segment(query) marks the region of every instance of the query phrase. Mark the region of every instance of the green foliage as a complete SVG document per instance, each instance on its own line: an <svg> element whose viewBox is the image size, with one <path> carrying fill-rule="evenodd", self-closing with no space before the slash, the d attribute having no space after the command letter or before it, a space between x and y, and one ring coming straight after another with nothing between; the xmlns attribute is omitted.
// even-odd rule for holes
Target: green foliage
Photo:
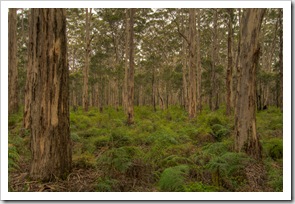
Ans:
<svg viewBox="0 0 295 204"><path fill-rule="evenodd" d="M279 108L270 106L267 110L262 111L258 111L256 121L257 119L257 132L259 132L263 137L267 138L276 137L280 137L282 136L283 128L283 114L281 110Z"/></svg>
<svg viewBox="0 0 295 204"><path fill-rule="evenodd" d="M110 141L110 137L108 136L100 136L95 138L92 140L92 141L96 148L97 149L108 146Z"/></svg>
<svg viewBox="0 0 295 204"><path fill-rule="evenodd" d="M19 169L19 167L17 163L20 158L20 157L15 146L11 144L8 144L8 168L9 172L13 171L17 169Z"/></svg>
<svg viewBox="0 0 295 204"><path fill-rule="evenodd" d="M262 142L263 149L266 156L272 158L274 160L282 159L283 157L283 142L282 138L273 138Z"/></svg>
<svg viewBox="0 0 295 204"><path fill-rule="evenodd" d="M119 191L117 185L118 187L119 182L118 180L107 177L101 177L97 180L97 184L96 189L98 192L114 192Z"/></svg>
<svg viewBox="0 0 295 204"><path fill-rule="evenodd" d="M77 167L78 168L94 168L96 165L96 159L94 155L88 152L86 152L80 155L73 155L72 162L73 160L73 166Z"/></svg>
<svg viewBox="0 0 295 204"><path fill-rule="evenodd" d="M185 165L180 165L178 166L166 168L161 175L158 185L161 191L170 192L174 192L183 191L184 189L185 182L189 172L189 166Z"/></svg>
<svg viewBox="0 0 295 204"><path fill-rule="evenodd" d="M210 170L212 174L213 183L218 186L225 185L232 190L234 190L240 186L244 184L246 178L244 170L245 167L251 160L247 155L243 153L227 152L219 156L217 156L211 159L206 166L206 168Z"/></svg>
<svg viewBox="0 0 295 204"><path fill-rule="evenodd" d="M72 141L77 142L81 140L80 136L76 133L74 131L73 133L72 131L71 136Z"/></svg>
<svg viewBox="0 0 295 204"><path fill-rule="evenodd" d="M184 191L187 192L214 192L218 191L218 188L217 187L204 184L201 182L194 182L196 183L191 183L184 186Z"/></svg>
<svg viewBox="0 0 295 204"><path fill-rule="evenodd" d="M115 148L111 149L104 152L97 160L98 165L102 168L103 167L108 170L108 174L112 175L115 173L126 173L128 169L132 167L135 163L137 159L138 160L142 159L144 154L140 148L132 146L123 146L125 147Z"/></svg>
<svg viewBox="0 0 295 204"><path fill-rule="evenodd" d="M112 146L116 147L120 147L125 146L130 144L131 140L127 133L126 129L124 128L126 127L121 127L123 128L118 128L111 130L110 142Z"/></svg>
<svg viewBox="0 0 295 204"><path fill-rule="evenodd" d="M228 135L230 131L229 130L228 128L220 124L215 124L210 128L212 128L212 132L214 137L215 137L217 141L221 141L221 137L222 139L223 137Z"/></svg>
<svg viewBox="0 0 295 204"><path fill-rule="evenodd" d="M267 184L274 190L272 191L281 192L283 191L283 171L282 160L278 161L275 161L269 158L265 160L265 163L267 174L268 179Z"/></svg>

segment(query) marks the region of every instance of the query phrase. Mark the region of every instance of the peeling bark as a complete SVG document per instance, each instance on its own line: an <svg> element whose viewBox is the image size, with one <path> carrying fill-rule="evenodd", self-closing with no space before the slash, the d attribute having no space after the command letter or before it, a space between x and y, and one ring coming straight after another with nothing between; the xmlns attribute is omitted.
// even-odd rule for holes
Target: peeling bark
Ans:
<svg viewBox="0 0 295 204"><path fill-rule="evenodd" d="M237 152L244 151L251 156L257 159L261 159L261 145L259 141L259 137L256 131L256 71L258 63L260 50L259 45L259 36L262 20L266 9L245 9L241 21L241 63L240 94L238 95L237 110L237 114L235 118L235 148Z"/></svg>
<svg viewBox="0 0 295 204"><path fill-rule="evenodd" d="M29 37L30 43L28 55L29 61L28 67L30 67L29 76L27 83L29 88L26 93L26 97L30 103L29 115L30 123L32 160L31 164L30 175L32 179L38 179L46 181L54 179L56 177L65 178L71 170L71 162L72 156L69 123L69 72L67 62L66 24L65 9L31 9L31 19Z"/></svg>

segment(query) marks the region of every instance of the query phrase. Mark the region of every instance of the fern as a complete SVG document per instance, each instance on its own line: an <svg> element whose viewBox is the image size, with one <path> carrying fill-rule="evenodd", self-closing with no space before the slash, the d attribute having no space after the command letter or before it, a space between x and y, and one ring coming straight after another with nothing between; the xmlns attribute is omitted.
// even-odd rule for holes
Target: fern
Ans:
<svg viewBox="0 0 295 204"><path fill-rule="evenodd" d="M161 175L160 179L158 183L159 187L161 191L172 192L176 192L185 190L184 189L184 187L185 181L189 173L189 167L186 165L180 165L178 166L172 167L165 169Z"/></svg>
<svg viewBox="0 0 295 204"><path fill-rule="evenodd" d="M11 144L9 144L8 147L8 167L9 171L13 171L17 169L19 169L19 167L17 163L20 157L15 146Z"/></svg>
<svg viewBox="0 0 295 204"><path fill-rule="evenodd" d="M143 153L139 148L131 146L126 146L128 147L114 148L109 150L105 152L104 152L102 156L98 158L97 163L102 167L109 169L109 173L111 176L114 172L125 173L126 173L129 168L133 165L135 160L140 159L143 157Z"/></svg>

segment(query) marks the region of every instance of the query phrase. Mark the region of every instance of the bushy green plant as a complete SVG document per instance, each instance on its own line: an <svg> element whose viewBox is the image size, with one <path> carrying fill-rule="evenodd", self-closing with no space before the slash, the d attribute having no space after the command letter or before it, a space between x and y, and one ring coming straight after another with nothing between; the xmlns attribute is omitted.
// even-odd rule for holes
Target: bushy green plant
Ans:
<svg viewBox="0 0 295 204"><path fill-rule="evenodd" d="M170 155L168 156L162 160L161 165L162 166L166 167L170 167L177 166L183 164L189 164L193 163L189 158L181 156L175 155Z"/></svg>
<svg viewBox="0 0 295 204"><path fill-rule="evenodd" d="M267 157L270 157L275 160L284 158L283 157L283 142L282 138L271 138L273 139L265 140L262 143L262 144L264 152Z"/></svg>
<svg viewBox="0 0 295 204"><path fill-rule="evenodd" d="M96 189L98 192L114 192L119 191L118 188L119 181L118 180L107 177L101 177L97 180L97 184Z"/></svg>
<svg viewBox="0 0 295 204"><path fill-rule="evenodd" d="M95 145L96 149L97 149L108 146L110 141L110 137L108 136L99 136L94 138L90 141Z"/></svg>
<svg viewBox="0 0 295 204"><path fill-rule="evenodd" d="M224 153L224 154L214 157L210 160L206 166L206 168L210 170L212 174L213 184L219 187L225 182L228 188L233 188L229 190L233 190L235 189L244 183L245 179L246 179L244 170L247 165L252 160L245 154L243 153L229 152Z"/></svg>
<svg viewBox="0 0 295 204"><path fill-rule="evenodd" d="M214 186L203 184L205 183L199 182L193 182L195 183L191 183L184 186L184 191L187 192L214 192L218 191L218 188Z"/></svg>
<svg viewBox="0 0 295 204"><path fill-rule="evenodd" d="M129 168L133 165L135 160L140 159L142 158L144 154L140 148L132 146L125 146L118 148L114 148L104 152L97 160L98 165L102 168L107 169L109 174L111 175L116 172L121 173L126 173L128 169Z"/></svg>
<svg viewBox="0 0 295 204"><path fill-rule="evenodd" d="M132 144L131 143L131 139L127 133L127 129L124 127L120 127L122 128L118 128L111 130L110 140L110 144L114 147L120 147L128 145Z"/></svg>
<svg viewBox="0 0 295 204"><path fill-rule="evenodd" d="M94 168L96 165L96 159L94 155L88 152L85 152L85 153L78 155L77 154L73 155L73 166L80 168Z"/></svg>
<svg viewBox="0 0 295 204"><path fill-rule="evenodd" d="M17 163L20 157L15 146L11 144L9 144L8 147L8 170L11 171L15 171L13 170L19 169L19 167Z"/></svg>
<svg viewBox="0 0 295 204"><path fill-rule="evenodd" d="M72 141L77 142L81 140L80 136L76 133L74 131L73 133L72 131L71 136Z"/></svg>
<svg viewBox="0 0 295 204"><path fill-rule="evenodd" d="M267 173L267 184L271 187L273 191L280 192L284 191L283 190L283 167L282 160L276 161L273 160L269 158L265 160L265 164Z"/></svg>
<svg viewBox="0 0 295 204"><path fill-rule="evenodd" d="M180 165L178 166L170 167L164 170L160 177L160 181L159 179L158 185L161 191L170 192L175 192L184 191L184 187L186 180L187 177L189 173L189 166L185 165Z"/></svg>
<svg viewBox="0 0 295 204"><path fill-rule="evenodd" d="M215 137L217 141L221 141L222 138L228 135L230 131L229 130L226 126L219 124L214 124L213 126L212 124L212 128L211 126L213 136Z"/></svg>

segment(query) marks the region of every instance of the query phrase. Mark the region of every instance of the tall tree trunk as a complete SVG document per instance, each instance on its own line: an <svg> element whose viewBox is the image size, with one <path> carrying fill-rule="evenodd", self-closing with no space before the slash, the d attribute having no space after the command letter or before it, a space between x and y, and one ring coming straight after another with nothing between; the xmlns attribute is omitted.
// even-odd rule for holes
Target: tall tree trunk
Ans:
<svg viewBox="0 0 295 204"><path fill-rule="evenodd" d="M18 111L18 78L17 57L17 9L13 8L9 8L8 25L8 39L9 43L8 54L8 70L9 70L8 75L9 85L8 83L9 97L9 105L8 110L9 114L14 113Z"/></svg>
<svg viewBox="0 0 295 204"><path fill-rule="evenodd" d="M241 60L241 64L240 93L238 96L237 111L237 115L235 119L235 148L237 152L244 151L251 156L257 159L261 159L261 146L259 141L259 137L256 131L256 107L255 102L256 80L256 71L258 63L260 50L259 45L259 36L262 20L266 9L245 9L241 21L241 56L244 56Z"/></svg>
<svg viewBox="0 0 295 204"><path fill-rule="evenodd" d="M187 79L188 79L187 61L188 57L187 50L188 43L185 38L182 38L182 85L183 85L182 89L183 105L186 111L188 111L189 102L188 95L188 90ZM183 12L181 12L182 22L182 30L184 30L184 35L186 36L187 34L185 26L185 21Z"/></svg>
<svg viewBox="0 0 295 204"><path fill-rule="evenodd" d="M29 37L30 44L29 47L29 66L32 74L26 83L30 83L32 88L26 93L30 100L30 108L31 122L30 126L31 138L31 145L32 159L30 173L31 178L43 180L51 180L56 177L65 178L71 170L71 162L72 156L69 123L69 72L67 62L66 22L65 9L31 9L31 17Z"/></svg>
<svg viewBox="0 0 295 204"><path fill-rule="evenodd" d="M187 78L188 78L187 75L187 48L186 50L187 44L186 42L183 38L182 55L183 55L182 62L182 74L183 90L183 103L185 110L189 111L188 110L188 95Z"/></svg>
<svg viewBox="0 0 295 204"><path fill-rule="evenodd" d="M155 77L156 79L155 72L155 67L153 66L152 85L152 99L153 109L155 113L156 111L156 90L157 92Z"/></svg>
<svg viewBox="0 0 295 204"><path fill-rule="evenodd" d="M279 78L280 83L280 87L278 100L280 109L283 111L283 11L284 10L280 9L279 14L279 24L280 28L279 33L279 66L280 70L279 74L280 80Z"/></svg>
<svg viewBox="0 0 295 204"><path fill-rule="evenodd" d="M194 9L189 9L189 58L189 93L188 91L189 97L189 117L193 119L196 115L196 66L196 53L195 55L196 49L196 9L192 8Z"/></svg>
<svg viewBox="0 0 295 204"><path fill-rule="evenodd" d="M229 8L228 11L228 17L229 15L228 22L228 65L227 69L226 88L227 92L226 105L226 115L228 115L228 117L231 113L231 98L232 74L233 61L232 52L232 27L233 13L233 9Z"/></svg>
<svg viewBox="0 0 295 204"><path fill-rule="evenodd" d="M238 101L238 100L240 93L240 80L241 74L240 61L240 57L241 39L241 9L238 10L239 16L239 24L238 39L238 43L237 54L235 66L236 70L236 91L233 93L235 93L234 100L235 113L235 117L238 117L238 111L237 107L239 106Z"/></svg>
<svg viewBox="0 0 295 204"><path fill-rule="evenodd" d="M127 99L128 103L127 110L127 124L130 125L134 123L134 41L134 29L133 27L134 23L134 19L135 9L133 8L127 10L129 17L129 24L128 28L129 28L128 34L129 38L128 45L129 49L128 50L129 63L128 76L127 81L128 79L127 92Z"/></svg>
<svg viewBox="0 0 295 204"><path fill-rule="evenodd" d="M83 71L83 107L84 111L88 111L89 104L88 93L88 81L89 67L89 63L90 45L90 38L89 34L90 28L90 22L91 10L90 8L90 13L88 12L88 8L86 8L86 23L85 27L86 31L85 42L85 65Z"/></svg>
<svg viewBox="0 0 295 204"><path fill-rule="evenodd" d="M217 9L214 9L213 20L213 24L212 39L212 43L211 64L211 82L212 86L210 90L210 94L209 103L210 110L216 110L216 103L217 97L216 99L217 93L216 77L216 73L217 49L217 13Z"/></svg>
<svg viewBox="0 0 295 204"><path fill-rule="evenodd" d="M123 108L126 114L127 114L128 104L128 79L129 61L129 51L130 31L129 33L130 27L130 22L129 24L130 19L129 15L129 11L130 10L126 9L125 21L125 31L126 35L125 42L125 67L124 82L122 98L123 102Z"/></svg>
<svg viewBox="0 0 295 204"><path fill-rule="evenodd" d="M201 48L200 40L201 36L200 32L201 28L200 15L201 17L201 9L198 9L197 18L198 22L197 39L197 108L198 112L201 112L202 108L202 88L201 84L202 80L202 74L201 59L200 46Z"/></svg>

